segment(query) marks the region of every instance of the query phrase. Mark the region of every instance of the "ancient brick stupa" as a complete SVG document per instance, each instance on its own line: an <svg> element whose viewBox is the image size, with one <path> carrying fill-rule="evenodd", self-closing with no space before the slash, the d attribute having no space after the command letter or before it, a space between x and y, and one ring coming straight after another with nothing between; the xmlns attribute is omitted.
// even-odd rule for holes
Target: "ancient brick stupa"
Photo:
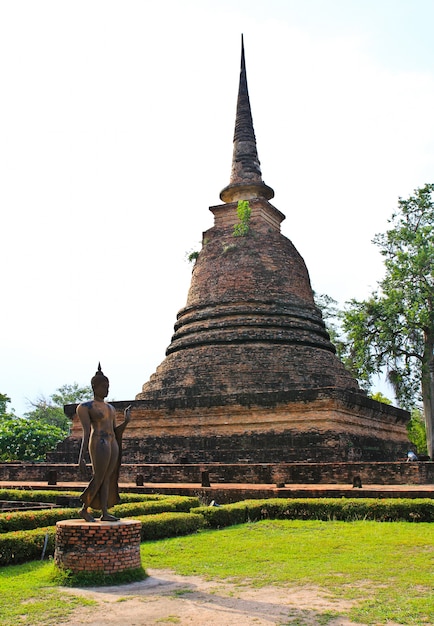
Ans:
<svg viewBox="0 0 434 626"><path fill-rule="evenodd" d="M405 456L408 444L406 430L407 412L373 401L365 395L337 357L314 299L308 272L303 260L290 240L280 233L280 224L286 217L269 202L274 196L273 190L263 182L257 151L248 92L243 48L236 117L231 180L219 195L224 204L209 208L214 216L214 226L203 234L202 248L195 263L186 305L178 314L174 333L165 358L133 402L133 418L125 439L124 462L167 463L317 461L392 461ZM240 222L237 210L239 201L247 201L251 214L243 217L241 235L234 234L234 226ZM81 438L81 429L75 417L71 437ZM122 412L126 402L116 402L115 406Z"/></svg>

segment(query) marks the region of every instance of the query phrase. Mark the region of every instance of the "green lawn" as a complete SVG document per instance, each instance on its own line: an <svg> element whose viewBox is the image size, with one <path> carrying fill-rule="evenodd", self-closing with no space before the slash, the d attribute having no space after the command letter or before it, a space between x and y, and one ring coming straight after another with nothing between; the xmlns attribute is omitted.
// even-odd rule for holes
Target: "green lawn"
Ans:
<svg viewBox="0 0 434 626"><path fill-rule="evenodd" d="M55 625L73 612L76 608L94 603L84 599L66 594L62 590L52 586L53 566L52 562L42 562L38 561L19 565L0 568L0 625L5 626L17 626L17 624L27 626L36 626L40 624L47 626Z"/></svg>
<svg viewBox="0 0 434 626"><path fill-rule="evenodd" d="M198 535L142 544L142 562L144 567L169 568L180 574L226 579L242 584L247 580L254 586L275 585L318 585L336 596L356 600L355 606L348 616L355 621L371 624L386 624L388 620L404 624L434 624L434 525L427 523L334 522L273 520L237 526L215 531L202 532Z"/></svg>
<svg viewBox="0 0 434 626"><path fill-rule="evenodd" d="M248 583L254 586L275 585L316 585L336 597L348 598L355 602L353 609L346 615L353 620L366 624L386 625L388 621L409 625L434 625L434 524L424 523L335 522L273 520L215 530L203 531L195 535L142 543L142 563L145 568L169 568L180 574L199 575L209 578L230 580L241 585ZM63 592L49 581L52 570L51 563L34 562L23 565L0 568L0 622L3 626L53 624L87 602Z"/></svg>

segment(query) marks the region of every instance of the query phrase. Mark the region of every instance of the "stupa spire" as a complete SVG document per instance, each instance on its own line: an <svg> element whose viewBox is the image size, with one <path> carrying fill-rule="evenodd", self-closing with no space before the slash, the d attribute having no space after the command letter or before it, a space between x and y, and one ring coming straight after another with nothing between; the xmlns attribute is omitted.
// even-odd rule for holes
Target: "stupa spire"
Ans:
<svg viewBox="0 0 434 626"><path fill-rule="evenodd" d="M274 191L263 182L257 150L247 82L243 34L241 40L241 61L240 76L235 125L232 167L229 185L220 192L220 199L227 203L239 200L246 200L261 197L268 200L274 197Z"/></svg>

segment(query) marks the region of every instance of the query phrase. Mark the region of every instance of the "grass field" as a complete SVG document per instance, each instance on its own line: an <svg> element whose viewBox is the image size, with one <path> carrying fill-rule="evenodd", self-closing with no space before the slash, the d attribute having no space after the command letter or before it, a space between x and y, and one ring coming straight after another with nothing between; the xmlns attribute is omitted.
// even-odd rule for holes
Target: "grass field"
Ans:
<svg viewBox="0 0 434 626"><path fill-rule="evenodd" d="M141 544L143 567L167 568L184 575L198 575L213 579L226 579L241 585L263 586L267 585L286 586L316 585L333 596L354 600L354 606L346 615L353 620L365 624L385 625L389 620L401 624L434 625L434 524L423 523L335 522L270 520L218 530L203 531L195 535ZM5 567L0 570L0 622L2 626L55 624L87 602L65 593L49 581L53 571L51 563L34 562L20 566Z"/></svg>
<svg viewBox="0 0 434 626"><path fill-rule="evenodd" d="M426 523L417 524L407 523L290 521L274 520L250 524L142 545L142 561L145 567L169 568L180 574L226 579L242 584L247 581L253 586L276 585L317 585L335 596L355 600L355 605L348 616L353 620L368 624L386 624L388 620L404 624L434 624L434 525Z"/></svg>

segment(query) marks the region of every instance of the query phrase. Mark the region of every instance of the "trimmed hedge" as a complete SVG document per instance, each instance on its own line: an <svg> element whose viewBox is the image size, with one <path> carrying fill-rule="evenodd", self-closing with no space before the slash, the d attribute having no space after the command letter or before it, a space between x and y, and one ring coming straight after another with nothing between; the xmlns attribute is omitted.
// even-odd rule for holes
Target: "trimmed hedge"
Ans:
<svg viewBox="0 0 434 626"><path fill-rule="evenodd" d="M387 521L434 522L434 501L429 499L374 499L370 498L362 499L331 498L313 499L277 499L247 500L241 502L215 507L200 507L192 509L192 513L204 516L206 527L215 528L265 519L331 520L352 521L362 520Z"/></svg>
<svg viewBox="0 0 434 626"><path fill-rule="evenodd" d="M54 526L56 522L66 519L75 519L79 517L78 513L78 509L66 508L56 508L54 509L48 509L29 511L20 511L4 513L0 513L0 533L6 533L14 531L29 530L49 526Z"/></svg>
<svg viewBox="0 0 434 626"><path fill-rule="evenodd" d="M216 528L266 519L336 520L349 521L365 520L388 521L434 522L434 501L427 499L348 499L344 498L304 499L283 499L249 500L217 507L197 507L198 499L179 496L162 497L162 500L120 505L117 512L139 520L142 524L141 541L147 541L194 533L203 527ZM32 530L16 530L0 534L0 566L20 563L41 558L46 537L47 537L46 556L54 554L55 534L54 522L60 519L70 519L78 516L78 509L56 509L54 510L30 511L0 515L0 523L23 527L23 523L31 526ZM158 504L172 507L170 511L155 513ZM39 523L37 529L30 524ZM193 506L190 513L181 511L187 511ZM54 516L59 518L52 522Z"/></svg>
<svg viewBox="0 0 434 626"><path fill-rule="evenodd" d="M43 490L17 489L0 489L0 500L11 501L41 502L46 503L55 503L57 497L64 497L79 498L81 492L67 491ZM164 499L167 496L160 494L149 494L127 493L120 493L120 503L147 501L155 501Z"/></svg>
<svg viewBox="0 0 434 626"><path fill-rule="evenodd" d="M27 530L54 525L59 521L66 519L79 519L79 508L57 508L42 510L9 512L0 514L0 533L22 530ZM198 507L199 502L198 498L179 496L168 496L158 500L153 500L149 501L143 500L141 502L121 504L112 508L111 511L116 517L128 517L166 512L189 512L191 508Z"/></svg>
<svg viewBox="0 0 434 626"><path fill-rule="evenodd" d="M11 501L39 502L48 503L55 503L57 496L79 497L80 492L64 491L38 490L16 489L0 489L0 500Z"/></svg>
<svg viewBox="0 0 434 626"><path fill-rule="evenodd" d="M143 502L120 504L115 506L109 511L114 515L118 517L126 517L137 516L167 512L190 512L190 509L198 507L200 503L198 498L194 497L176 496L168 496L161 500L152 502Z"/></svg>
<svg viewBox="0 0 434 626"><path fill-rule="evenodd" d="M42 555L46 536L48 537L45 556L53 555L55 546L55 537L56 531L54 526L34 529L32 530L11 532L0 535L0 566L12 565L34 560L40 560Z"/></svg>
<svg viewBox="0 0 434 626"><path fill-rule="evenodd" d="M41 558L46 536L47 542L45 557L54 555L56 530L54 526L50 526L29 530L4 533L0 535L0 566L17 564ZM158 514L138 516L134 518L142 522L141 541L153 540L166 538L195 533L204 525L202 516L188 513L165 512Z"/></svg>
<svg viewBox="0 0 434 626"><path fill-rule="evenodd" d="M167 512L158 514L134 517L142 523L141 537L141 541L147 541L190 534L194 533L204 526L204 521L202 516L189 513L178 513Z"/></svg>
<svg viewBox="0 0 434 626"><path fill-rule="evenodd" d="M144 501L149 502L164 500L167 496L160 494L151 494L129 493L120 493L120 504L132 502L140 502Z"/></svg>

